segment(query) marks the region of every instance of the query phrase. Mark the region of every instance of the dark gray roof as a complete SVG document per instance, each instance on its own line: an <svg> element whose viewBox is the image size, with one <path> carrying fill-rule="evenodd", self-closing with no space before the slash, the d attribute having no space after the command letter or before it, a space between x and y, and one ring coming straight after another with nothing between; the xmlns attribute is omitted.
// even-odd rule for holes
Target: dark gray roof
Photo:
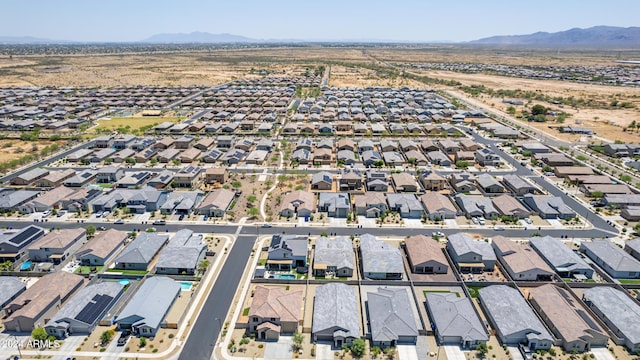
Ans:
<svg viewBox="0 0 640 360"><path fill-rule="evenodd" d="M625 294L617 289L605 286L586 289L583 293L584 298L592 303L606 318L611 323L618 328L624 337L628 339L630 343L636 344L640 343L640 314L640 306Z"/></svg>
<svg viewBox="0 0 640 360"><path fill-rule="evenodd" d="M458 337L465 341L488 341L488 336L484 326L476 313L470 300L465 297L459 297L453 293L443 294L430 292L426 294L426 303L428 307L431 320L437 330L440 337Z"/></svg>
<svg viewBox="0 0 640 360"><path fill-rule="evenodd" d="M587 249L594 254L615 271L618 272L640 272L640 262L634 258L629 254L608 240L599 240L601 241L582 242L580 246Z"/></svg>
<svg viewBox="0 0 640 360"><path fill-rule="evenodd" d="M167 240L169 236L164 234L142 232L131 242L115 260L116 263L127 263L148 264L153 258L158 251L164 244Z"/></svg>
<svg viewBox="0 0 640 360"><path fill-rule="evenodd" d="M400 288L378 288L377 292L367 292L367 302L371 334L372 340L376 342L381 341L387 342L397 340L401 337L418 336L417 328L413 310L406 289L402 287Z"/></svg>
<svg viewBox="0 0 640 360"><path fill-rule="evenodd" d="M10 277L2 276L0 279L0 308L4 306L7 302L26 289L26 284L16 277Z"/></svg>
<svg viewBox="0 0 640 360"><path fill-rule="evenodd" d="M57 322L64 322L70 319L89 325L93 325L99 318L92 319L92 323L88 323L87 320L80 315L85 308L94 305L102 308L96 309L91 309L103 314L111 304L113 304L125 286L115 281L108 282L104 282L90 285L82 289L55 314L53 318L49 321L48 325L52 325ZM96 300L96 296L105 295L112 298L110 301L101 302Z"/></svg>
<svg viewBox="0 0 640 360"><path fill-rule="evenodd" d="M161 276L156 276L146 279L136 293L121 312L116 320L118 322L130 317L138 318L140 319L134 322L138 326L144 324L150 327L157 329L177 296L181 290L181 285L177 282L167 277Z"/></svg>
<svg viewBox="0 0 640 360"><path fill-rule="evenodd" d="M362 266L365 273L404 273L404 266L402 256L399 249L393 247L387 243L381 240L379 240L374 236L369 234L365 234L360 237L360 247L362 255Z"/></svg>
<svg viewBox="0 0 640 360"><path fill-rule="evenodd" d="M530 243L533 248L553 267L555 271L570 271L574 272L583 269L592 272L593 270L582 258L559 240L549 236L545 236L543 237L535 237L530 239Z"/></svg>
<svg viewBox="0 0 640 360"><path fill-rule="evenodd" d="M358 312L359 314L358 303L355 289L345 284L337 283L328 283L317 288L315 294L312 329L313 333L332 328L336 328L336 331L341 331L348 337L353 337L358 338L360 334Z"/></svg>
<svg viewBox="0 0 640 360"><path fill-rule="evenodd" d="M518 290L505 285L492 285L479 290L479 296L481 301L485 308L489 313L500 333L505 337L513 336L513 335L521 332L523 336L554 340L530 307Z"/></svg>
<svg viewBox="0 0 640 360"><path fill-rule="evenodd" d="M275 234L277 235L273 235L270 245L269 252L280 248L289 249L292 253L293 256L306 256L308 247L308 240L306 236L296 235L279 235Z"/></svg>

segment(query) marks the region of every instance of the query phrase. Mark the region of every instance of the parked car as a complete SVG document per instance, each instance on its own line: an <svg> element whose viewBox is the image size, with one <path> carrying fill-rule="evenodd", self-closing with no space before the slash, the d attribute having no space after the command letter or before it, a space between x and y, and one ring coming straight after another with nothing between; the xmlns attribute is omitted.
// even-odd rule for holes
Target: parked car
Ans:
<svg viewBox="0 0 640 360"><path fill-rule="evenodd" d="M156 220L151 224L154 225L166 225L166 221L162 220Z"/></svg>
<svg viewBox="0 0 640 360"><path fill-rule="evenodd" d="M98 230L102 231L106 231L107 229L106 227L102 226L101 226L97 228Z"/></svg>
<svg viewBox="0 0 640 360"><path fill-rule="evenodd" d="M58 211L57 215L56 213L56 217L61 217L66 214L66 211L62 210L60 211Z"/></svg>
<svg viewBox="0 0 640 360"><path fill-rule="evenodd" d="M102 217L103 213L102 211L99 211L95 213L95 217L98 218Z"/></svg>
<svg viewBox="0 0 640 360"><path fill-rule="evenodd" d="M262 226L264 228L271 228L272 226L272 224L270 223L263 223Z"/></svg>
<svg viewBox="0 0 640 360"><path fill-rule="evenodd" d="M117 346L124 346L127 342L131 334L130 331L126 330L122 332L117 341Z"/></svg>
<svg viewBox="0 0 640 360"><path fill-rule="evenodd" d="M123 219L118 219L114 221L114 224L120 225L125 223Z"/></svg>
<svg viewBox="0 0 640 360"><path fill-rule="evenodd" d="M51 211L49 210L47 210L42 213L42 218L44 218L50 215L51 213Z"/></svg>
<svg viewBox="0 0 640 360"><path fill-rule="evenodd" d="M185 215L183 214L181 214L178 219L180 221L182 221L184 219Z"/></svg>
<svg viewBox="0 0 640 360"><path fill-rule="evenodd" d="M497 231L503 231L506 229L502 226L494 226L494 230Z"/></svg>
<svg viewBox="0 0 640 360"><path fill-rule="evenodd" d="M432 233L432 237L445 237L445 234L443 232L437 231Z"/></svg>
<svg viewBox="0 0 640 360"><path fill-rule="evenodd" d="M474 217L473 216L472 221L473 223L477 225L479 224L479 222L478 218Z"/></svg>

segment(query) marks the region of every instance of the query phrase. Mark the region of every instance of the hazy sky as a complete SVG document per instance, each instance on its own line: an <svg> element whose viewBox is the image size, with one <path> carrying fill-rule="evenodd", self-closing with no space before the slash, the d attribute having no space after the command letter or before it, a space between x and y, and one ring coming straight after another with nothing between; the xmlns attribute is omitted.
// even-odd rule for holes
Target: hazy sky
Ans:
<svg viewBox="0 0 640 360"><path fill-rule="evenodd" d="M640 26L640 0L388 0L384 1L372 0L200 0L3 0L1 6L0 36L32 36L60 40L89 41L138 41L158 33L167 33L201 31L216 33L230 33L260 39L374 39L421 41L465 41L495 35L532 33L538 31L558 31L576 27L589 27L599 25L626 26Z"/></svg>

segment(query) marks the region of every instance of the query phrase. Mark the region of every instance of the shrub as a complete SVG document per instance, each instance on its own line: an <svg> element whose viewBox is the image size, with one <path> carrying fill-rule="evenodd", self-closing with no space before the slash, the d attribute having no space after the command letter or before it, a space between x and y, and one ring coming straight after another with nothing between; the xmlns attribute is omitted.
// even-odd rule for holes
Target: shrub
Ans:
<svg viewBox="0 0 640 360"><path fill-rule="evenodd" d="M158 349L152 349L154 350L151 352L156 353L158 352Z"/></svg>

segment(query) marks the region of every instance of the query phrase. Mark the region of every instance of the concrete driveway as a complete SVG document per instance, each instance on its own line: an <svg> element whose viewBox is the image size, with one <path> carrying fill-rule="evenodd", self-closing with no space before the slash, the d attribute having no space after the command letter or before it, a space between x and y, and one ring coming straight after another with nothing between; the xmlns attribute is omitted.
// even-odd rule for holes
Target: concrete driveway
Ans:
<svg viewBox="0 0 640 360"><path fill-rule="evenodd" d="M265 348L264 359L273 360L285 360L292 359L293 355L291 349L293 341L291 336L281 336L277 342L267 342Z"/></svg>
<svg viewBox="0 0 640 360"><path fill-rule="evenodd" d="M316 359L319 360L333 360L334 358L334 352L331 348L331 343L317 343L316 346Z"/></svg>
<svg viewBox="0 0 640 360"><path fill-rule="evenodd" d="M590 352L594 355L597 360L615 360L614 357L609 350L605 347L601 347L597 348L592 348Z"/></svg>
<svg viewBox="0 0 640 360"><path fill-rule="evenodd" d="M464 353L459 346L443 346L448 360L466 360L466 358Z"/></svg>
<svg viewBox="0 0 640 360"><path fill-rule="evenodd" d="M518 347L516 346L509 346L508 349L510 354L513 359L514 360L524 360L524 358L521 353Z"/></svg>
<svg viewBox="0 0 640 360"><path fill-rule="evenodd" d="M397 345L397 349L398 355L400 360L418 360L418 356L417 352L416 347L415 345Z"/></svg>

